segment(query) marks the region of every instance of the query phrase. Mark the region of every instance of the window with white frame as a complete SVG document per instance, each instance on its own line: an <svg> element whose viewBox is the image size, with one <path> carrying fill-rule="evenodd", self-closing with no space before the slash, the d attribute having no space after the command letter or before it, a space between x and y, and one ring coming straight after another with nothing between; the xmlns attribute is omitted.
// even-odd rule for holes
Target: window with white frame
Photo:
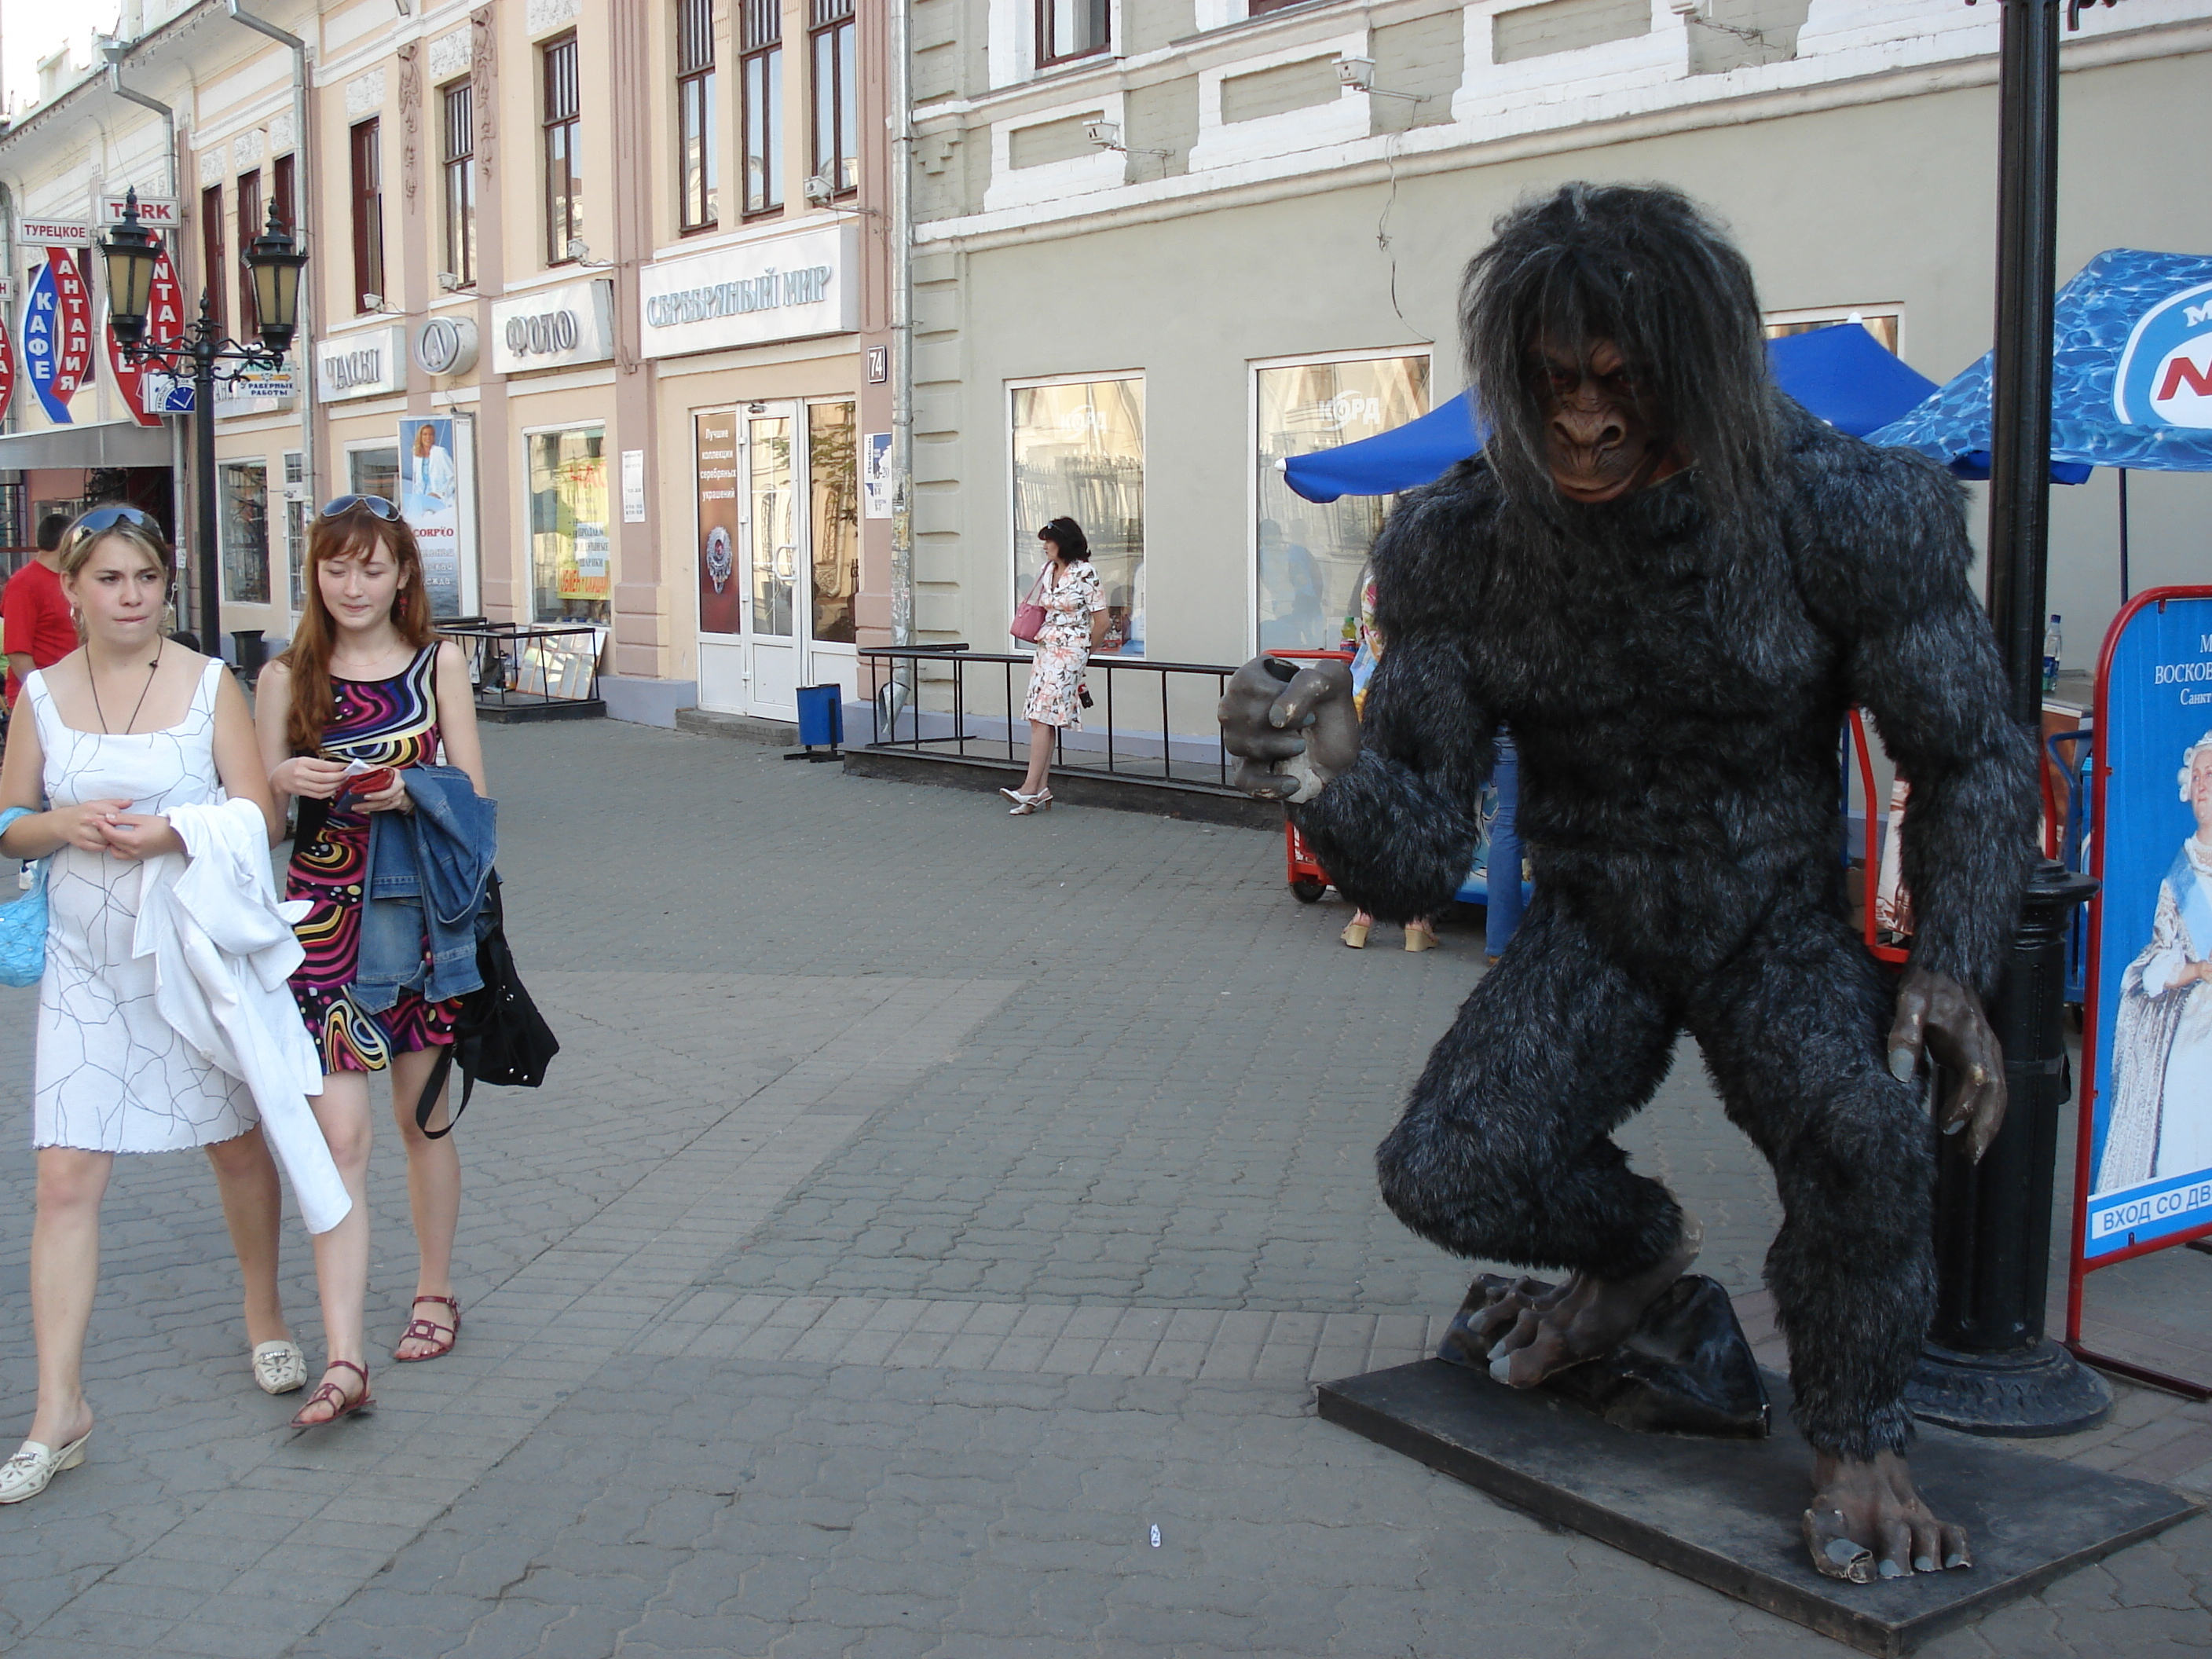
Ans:
<svg viewBox="0 0 2212 1659"><path fill-rule="evenodd" d="M1108 52L1110 45L1110 0L1036 0L1036 62L1041 68Z"/></svg>
<svg viewBox="0 0 2212 1659"><path fill-rule="evenodd" d="M1140 375L1012 387L1010 400L1016 581L1024 593L1045 556L1036 532L1054 517L1072 516L1084 530L1108 608L1108 633L1099 649L1139 656L1144 651L1144 383Z"/></svg>
<svg viewBox="0 0 2212 1659"><path fill-rule="evenodd" d="M1765 336L1770 339L1801 334L1849 322L1859 323L1892 355L1899 354L1901 339L1901 308L1893 306L1798 310L1767 313L1765 324Z"/></svg>
<svg viewBox="0 0 2212 1659"><path fill-rule="evenodd" d="M1261 650L1337 648L1355 638L1362 572L1392 497L1345 495L1326 505L1306 501L1289 489L1281 465L1291 457L1350 444L1404 424L1429 411L1431 364L1425 353L1262 366L1254 369L1255 465L1254 544L1258 642Z"/></svg>
<svg viewBox="0 0 2212 1659"><path fill-rule="evenodd" d="M235 603L267 605L270 598L267 524L267 466L263 460L226 462L219 467L220 543L227 599Z"/></svg>

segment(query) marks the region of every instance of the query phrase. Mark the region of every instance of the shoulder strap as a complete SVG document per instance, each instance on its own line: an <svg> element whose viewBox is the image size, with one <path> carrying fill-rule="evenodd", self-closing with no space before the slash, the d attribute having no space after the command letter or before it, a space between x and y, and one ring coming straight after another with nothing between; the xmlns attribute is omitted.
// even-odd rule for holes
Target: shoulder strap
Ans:
<svg viewBox="0 0 2212 1659"><path fill-rule="evenodd" d="M194 695L193 706L195 711L198 710L204 698L208 708L211 711L219 676L227 671L226 664L219 658L211 658L204 671Z"/></svg>

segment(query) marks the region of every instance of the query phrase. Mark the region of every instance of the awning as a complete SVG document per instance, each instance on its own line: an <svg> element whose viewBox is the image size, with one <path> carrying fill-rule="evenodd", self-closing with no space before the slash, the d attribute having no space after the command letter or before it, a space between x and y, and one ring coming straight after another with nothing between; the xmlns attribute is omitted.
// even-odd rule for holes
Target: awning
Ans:
<svg viewBox="0 0 2212 1659"><path fill-rule="evenodd" d="M0 436L0 469L134 467L169 467L172 460L171 436L166 428L143 428L131 422L108 422L82 426L62 426Z"/></svg>
<svg viewBox="0 0 2212 1659"><path fill-rule="evenodd" d="M1856 322L1771 339L1767 346L1776 384L1811 411L1844 432L1861 436L1914 409L1936 390L1936 385L1891 353ZM1289 458L1281 464L1289 488L1307 500L1327 503L1346 495L1388 495L1434 481L1455 463L1479 451L1484 438L1464 392L1424 416L1359 442Z"/></svg>

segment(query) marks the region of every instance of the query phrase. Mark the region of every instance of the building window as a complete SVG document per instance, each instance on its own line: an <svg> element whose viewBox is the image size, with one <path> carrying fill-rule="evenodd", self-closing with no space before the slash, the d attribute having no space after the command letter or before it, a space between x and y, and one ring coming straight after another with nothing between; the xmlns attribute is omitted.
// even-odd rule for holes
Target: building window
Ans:
<svg viewBox="0 0 2212 1659"><path fill-rule="evenodd" d="M1109 0L1036 0L1037 62L1042 67L1106 52L1109 44Z"/></svg>
<svg viewBox="0 0 2212 1659"><path fill-rule="evenodd" d="M212 319L218 331L226 331L228 275L225 246L224 214L222 187L218 185L202 190L200 209L202 246L203 282Z"/></svg>
<svg viewBox="0 0 2212 1659"><path fill-rule="evenodd" d="M816 641L851 644L856 640L855 605L860 582L860 513L854 404L846 401L808 405L808 464L811 488L811 633Z"/></svg>
<svg viewBox="0 0 2212 1659"><path fill-rule="evenodd" d="M443 125L441 147L446 270L455 277L458 288L471 288L476 281L476 186L473 136L473 82L464 79L442 89Z"/></svg>
<svg viewBox="0 0 2212 1659"><path fill-rule="evenodd" d="M228 599L236 603L267 605L270 599L267 531L267 490L265 463L256 461L223 463L219 469L220 544Z"/></svg>
<svg viewBox="0 0 2212 1659"><path fill-rule="evenodd" d="M250 251L256 238L263 233L261 175L258 170L241 175L236 181L236 209L239 246L243 257ZM258 333L258 295L250 272L245 272L240 284L240 337L249 339Z"/></svg>
<svg viewBox="0 0 2212 1659"><path fill-rule="evenodd" d="M305 609L304 570L309 505L298 488L307 483L304 452L286 451L283 459L285 494L285 537L290 609L296 614Z"/></svg>
<svg viewBox="0 0 2212 1659"><path fill-rule="evenodd" d="M1144 382L1133 378L1013 388L1011 403L1016 580L1024 592L1044 557L1036 531L1054 517L1070 515L1084 528L1108 605L1109 633L1101 649L1140 655L1144 649Z"/></svg>
<svg viewBox="0 0 2212 1659"><path fill-rule="evenodd" d="M1325 506L1307 502L1290 491L1279 465L1287 458L1349 444L1400 426L1428 411L1431 363L1425 355L1263 368L1255 370L1255 531L1257 637L1261 649L1331 649L1352 642L1358 613L1361 574L1390 498L1347 495Z"/></svg>
<svg viewBox="0 0 2212 1659"><path fill-rule="evenodd" d="M350 130L351 195L351 222L356 310L366 313L380 308L385 291L384 247L380 175L380 122L370 118Z"/></svg>
<svg viewBox="0 0 2212 1659"><path fill-rule="evenodd" d="M718 223L718 150L715 112L716 90L713 0L677 0L677 91L680 181L679 228L686 233L713 228Z"/></svg>
<svg viewBox="0 0 2212 1659"><path fill-rule="evenodd" d="M272 167L271 186L272 203L279 218L288 229L296 232L296 167L295 155L288 154L276 158Z"/></svg>
<svg viewBox="0 0 2212 1659"><path fill-rule="evenodd" d="M570 243L583 237L582 186L580 147L580 103L577 40L572 35L543 47L545 208L548 264L571 263Z"/></svg>
<svg viewBox="0 0 2212 1659"><path fill-rule="evenodd" d="M356 447L348 452L349 485L352 493L379 495L397 504L399 500L398 480L399 477L398 452L396 443Z"/></svg>
<svg viewBox="0 0 2212 1659"><path fill-rule="evenodd" d="M1306 0L1248 0L1248 15L1255 16L1285 9L1291 6L1306 3Z"/></svg>
<svg viewBox="0 0 2212 1659"><path fill-rule="evenodd" d="M580 620L604 623L610 620L611 568L603 428L531 434L526 437L532 615L538 621Z"/></svg>
<svg viewBox="0 0 2212 1659"><path fill-rule="evenodd" d="M782 74L781 21L779 0L741 0L741 83L744 211L747 216L779 211L784 203L781 174Z"/></svg>
<svg viewBox="0 0 2212 1659"><path fill-rule="evenodd" d="M1770 313L1765 320L1765 333L1769 339L1805 333L1848 322L1858 323L1893 356L1900 351L1901 313L1893 307L1882 309L1845 309Z"/></svg>
<svg viewBox="0 0 2212 1659"><path fill-rule="evenodd" d="M858 82L855 59L855 26L853 0L811 0L811 90L813 117L813 174L829 181L833 195L847 195L858 189Z"/></svg>

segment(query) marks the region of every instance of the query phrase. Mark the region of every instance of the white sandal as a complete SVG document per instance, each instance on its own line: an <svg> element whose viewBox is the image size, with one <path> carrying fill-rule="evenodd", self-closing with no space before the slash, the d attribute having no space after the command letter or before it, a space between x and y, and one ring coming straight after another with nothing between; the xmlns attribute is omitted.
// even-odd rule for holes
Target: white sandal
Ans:
<svg viewBox="0 0 2212 1659"><path fill-rule="evenodd" d="M14 1455L0 1465L0 1504L15 1504L34 1497L44 1491L55 1474L83 1463L89 1431L57 1450L40 1442L27 1439Z"/></svg>
<svg viewBox="0 0 2212 1659"><path fill-rule="evenodd" d="M275 1396L302 1389L307 1380L307 1371L302 1350L290 1339L278 1339L255 1345L252 1352L252 1365L255 1381L264 1392Z"/></svg>

